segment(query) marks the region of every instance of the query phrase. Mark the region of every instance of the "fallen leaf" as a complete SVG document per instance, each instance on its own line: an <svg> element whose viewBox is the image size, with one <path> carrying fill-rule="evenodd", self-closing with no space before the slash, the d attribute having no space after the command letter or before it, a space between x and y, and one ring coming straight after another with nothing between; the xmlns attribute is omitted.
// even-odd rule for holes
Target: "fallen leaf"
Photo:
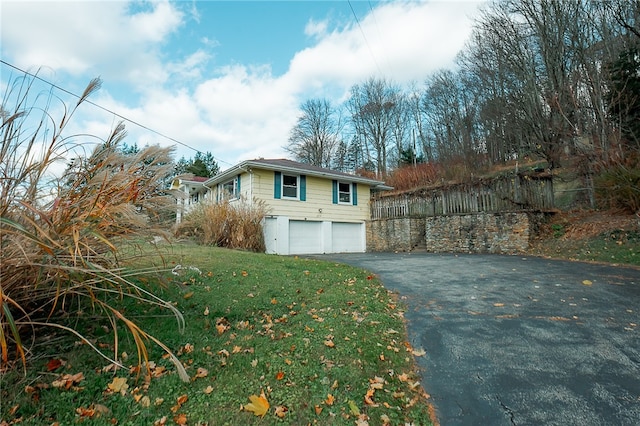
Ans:
<svg viewBox="0 0 640 426"><path fill-rule="evenodd" d="M194 292L192 291L190 292L189 292L183 295L184 300L185 299L188 299L192 297L194 294Z"/></svg>
<svg viewBox="0 0 640 426"><path fill-rule="evenodd" d="M358 416L360 415L360 411L358 407L354 401L353 400L349 400L348 403L350 410L351 414Z"/></svg>
<svg viewBox="0 0 640 426"><path fill-rule="evenodd" d="M504 303L494 303L493 306L496 307L503 307L504 305Z"/></svg>
<svg viewBox="0 0 640 426"><path fill-rule="evenodd" d="M280 371L276 374L276 377L275 375L276 380L282 380L284 378L285 374L284 372Z"/></svg>
<svg viewBox="0 0 640 426"><path fill-rule="evenodd" d="M209 394L213 392L213 388L210 384L208 387L207 385L207 389L206 387L203 392L206 394Z"/></svg>
<svg viewBox="0 0 640 426"><path fill-rule="evenodd" d="M241 274L243 277L247 277L248 276L248 272L243 270L241 273Z"/></svg>
<svg viewBox="0 0 640 426"><path fill-rule="evenodd" d="M64 374L58 379L51 382L51 386L58 389L63 388L67 390L71 389L71 387L85 379L84 378L84 373L77 373L75 374Z"/></svg>
<svg viewBox="0 0 640 426"><path fill-rule="evenodd" d="M323 409L323 408L318 405L315 405L314 407L316 415L320 415Z"/></svg>
<svg viewBox="0 0 640 426"><path fill-rule="evenodd" d="M324 343L324 345L331 348L335 347L335 343L331 340L325 340Z"/></svg>
<svg viewBox="0 0 640 426"><path fill-rule="evenodd" d="M426 355L426 351L422 348L420 348L412 350L412 354L417 357L424 356Z"/></svg>
<svg viewBox="0 0 640 426"><path fill-rule="evenodd" d="M264 394L262 391L260 396L253 395L249 396L251 403L245 405L243 410L253 412L255 416L259 416L263 417L267 413L270 406L269 403Z"/></svg>
<svg viewBox="0 0 640 426"><path fill-rule="evenodd" d="M92 407L87 408L83 407L78 407L80 408L76 408L75 412L82 418L91 418L95 416L95 411Z"/></svg>
<svg viewBox="0 0 640 426"><path fill-rule="evenodd" d="M119 377L115 377L112 382L108 384L108 389L114 392L115 393L125 393L128 386L127 382L127 378Z"/></svg>
<svg viewBox="0 0 640 426"><path fill-rule="evenodd" d="M583 279L582 284L586 286L591 286L593 284L591 280L584 280Z"/></svg>
<svg viewBox="0 0 640 426"><path fill-rule="evenodd" d="M358 426L369 426L368 420L368 416L365 414L360 414L356 420L355 425Z"/></svg>
<svg viewBox="0 0 640 426"><path fill-rule="evenodd" d="M375 389L369 388L366 393L364 397L364 402L368 405L376 407L379 405L375 403L372 398L373 398L375 391Z"/></svg>
<svg viewBox="0 0 640 426"><path fill-rule="evenodd" d="M325 402L325 404L330 406L334 404L335 400L335 398L332 394L328 394L327 397L324 402Z"/></svg>
<svg viewBox="0 0 640 426"><path fill-rule="evenodd" d="M150 399L149 397L145 395L140 400L140 405L145 408L150 407L151 404Z"/></svg>
<svg viewBox="0 0 640 426"><path fill-rule="evenodd" d="M199 367L195 376L195 378L202 378L207 377L208 373L208 370L202 367Z"/></svg>
<svg viewBox="0 0 640 426"><path fill-rule="evenodd" d="M173 419L175 424L182 426L187 425L187 418L185 414L183 413L182 413L175 415Z"/></svg>
<svg viewBox="0 0 640 426"><path fill-rule="evenodd" d="M222 334L230 328L229 322L224 318L218 318L216 321L216 329L220 335Z"/></svg>
<svg viewBox="0 0 640 426"><path fill-rule="evenodd" d="M255 368L256 367L258 363L258 359L255 359L251 361L251 366Z"/></svg>
<svg viewBox="0 0 640 426"><path fill-rule="evenodd" d="M210 312L208 307L206 307L204 311L204 315L207 316L209 315L209 311Z"/></svg>
<svg viewBox="0 0 640 426"><path fill-rule="evenodd" d="M280 418L284 418L288 410L289 409L285 406L281 405L276 407L275 408L275 412L276 416Z"/></svg>
<svg viewBox="0 0 640 426"><path fill-rule="evenodd" d="M55 370L63 365L63 363L61 360L57 359L51 359L47 364L47 371L49 371L50 372Z"/></svg>

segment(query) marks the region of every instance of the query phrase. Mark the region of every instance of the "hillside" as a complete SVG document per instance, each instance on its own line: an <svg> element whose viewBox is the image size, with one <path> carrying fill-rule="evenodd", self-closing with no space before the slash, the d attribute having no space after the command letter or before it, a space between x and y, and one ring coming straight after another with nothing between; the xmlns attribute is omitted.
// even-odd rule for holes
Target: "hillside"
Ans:
<svg viewBox="0 0 640 426"><path fill-rule="evenodd" d="M532 241L530 252L533 255L574 260L591 261L640 266L640 216L614 211L572 210L574 211L560 211L551 216L547 222L541 225L536 238Z"/></svg>

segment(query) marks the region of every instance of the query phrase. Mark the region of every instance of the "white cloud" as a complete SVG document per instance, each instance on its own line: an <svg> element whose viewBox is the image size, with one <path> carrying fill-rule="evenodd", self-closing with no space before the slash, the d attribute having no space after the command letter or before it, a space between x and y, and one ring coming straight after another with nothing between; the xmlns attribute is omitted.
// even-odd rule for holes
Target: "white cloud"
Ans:
<svg viewBox="0 0 640 426"><path fill-rule="evenodd" d="M121 1L69 1L37 2L2 1L2 30L3 50L12 57L15 64L23 68L49 67L59 72L66 72L78 76L88 73L98 75L111 80L128 79L133 83L163 80L167 74L162 71L163 66L158 57L159 42L170 33L178 28L182 21L182 13L167 2L154 2L149 10L128 14L128 3Z"/></svg>
<svg viewBox="0 0 640 426"><path fill-rule="evenodd" d="M302 87L308 83L319 88L332 84L347 87L372 77L381 77L402 84L414 81L421 81L438 69L452 66L456 54L462 48L470 33L470 23L467 15L476 10L478 2L388 2L375 9L359 22L326 34L316 45L297 53L291 63L289 74ZM313 31L313 26L307 31Z"/></svg>
<svg viewBox="0 0 640 426"><path fill-rule="evenodd" d="M274 77L270 66L228 65L213 70L206 68L218 44L215 29L201 39L202 45L181 53L182 57L164 58L166 41L171 34L183 28L186 16L198 22L197 2L191 5L162 2L142 3L142 9L132 10L126 2L87 1L25 2L3 1L2 38L4 55L19 67L50 66L59 76L69 73L86 82L95 75L101 75L106 84L104 89L91 100L135 121L202 151L210 151L222 161L233 163L248 158L287 156L282 149L297 118L299 106L304 100L315 97L329 97L336 103L343 100L351 86L372 77L383 77L397 83L421 82L437 69L450 66L470 33L470 24L467 15L473 13L478 4L471 2L415 2L395 1L380 3L370 13L347 25L326 20L309 20L301 36L311 37L316 43L292 56L288 72ZM104 136L118 119L103 111L88 108L79 118L86 130ZM126 124L131 138L126 143L175 143L131 124ZM140 96L136 104L107 90L107 85L115 80L125 82L129 91ZM194 152L178 145L178 156L192 157ZM5 19L18 15L22 19ZM184 14L176 7L184 7Z"/></svg>
<svg viewBox="0 0 640 426"><path fill-rule="evenodd" d="M308 36L313 37L320 37L326 34L328 26L327 20L319 21L310 20L305 27L304 33Z"/></svg>

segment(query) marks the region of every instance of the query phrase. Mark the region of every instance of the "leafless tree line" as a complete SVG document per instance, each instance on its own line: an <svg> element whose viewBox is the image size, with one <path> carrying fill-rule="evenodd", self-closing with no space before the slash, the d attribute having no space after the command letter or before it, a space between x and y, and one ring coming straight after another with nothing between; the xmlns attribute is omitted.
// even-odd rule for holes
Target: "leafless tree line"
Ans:
<svg viewBox="0 0 640 426"><path fill-rule="evenodd" d="M421 161L460 165L471 171L527 157L545 159L551 169L557 167L567 158L586 158L586 164L618 161L640 149L640 29L639 24L640 0L496 0L487 6L475 24L471 37L458 56L456 70L442 70L407 88L384 79L372 78L351 88L350 98L342 105L332 105L328 100L314 99L303 104L300 118L292 130L287 149L300 161L347 171L365 169L383 176L390 169L406 163Z"/></svg>

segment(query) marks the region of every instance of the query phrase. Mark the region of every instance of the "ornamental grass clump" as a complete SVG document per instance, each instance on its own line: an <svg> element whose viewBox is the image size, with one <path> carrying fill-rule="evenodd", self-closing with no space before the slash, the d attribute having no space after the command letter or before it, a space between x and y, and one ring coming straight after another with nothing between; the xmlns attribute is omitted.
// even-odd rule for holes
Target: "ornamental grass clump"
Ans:
<svg viewBox="0 0 640 426"><path fill-rule="evenodd" d="M247 203L242 198L231 202L227 201L218 203L206 200L195 205L185 216L184 220L177 226L176 232L177 236L189 236L195 239L200 244L233 249L247 250L255 252L265 252L265 246L263 234L262 222L268 210L263 201L254 200L252 204Z"/></svg>
<svg viewBox="0 0 640 426"><path fill-rule="evenodd" d="M172 198L162 191L162 181L171 171L172 149L152 146L128 156L118 147L126 134L123 124L118 124L106 140L98 142L85 136L63 137L72 116L89 95L100 87L100 80L93 80L73 108L64 110L58 123L51 114L53 94L30 96L34 80L26 77L14 81L7 88L2 101L2 115L0 163L0 362L2 369L12 368L19 359L26 368L30 351L46 334L43 330L48 327L72 333L112 362L118 364L118 327L125 326L137 347L139 364L148 359L146 343L152 341L171 354L169 348L140 328L116 307L124 297L171 310L181 326L183 322L182 314L171 304L155 296L150 289L135 284L133 278L151 270L130 270L120 266L127 260L117 248L126 241L147 239L163 231L154 228L173 205ZM106 317L113 330L115 353L107 355L91 343L92 339L74 326L79 322L71 320L87 313ZM89 145L85 139L96 147L88 155L77 155ZM173 357L183 379L189 380L182 365ZM44 107L37 107L44 99Z"/></svg>

